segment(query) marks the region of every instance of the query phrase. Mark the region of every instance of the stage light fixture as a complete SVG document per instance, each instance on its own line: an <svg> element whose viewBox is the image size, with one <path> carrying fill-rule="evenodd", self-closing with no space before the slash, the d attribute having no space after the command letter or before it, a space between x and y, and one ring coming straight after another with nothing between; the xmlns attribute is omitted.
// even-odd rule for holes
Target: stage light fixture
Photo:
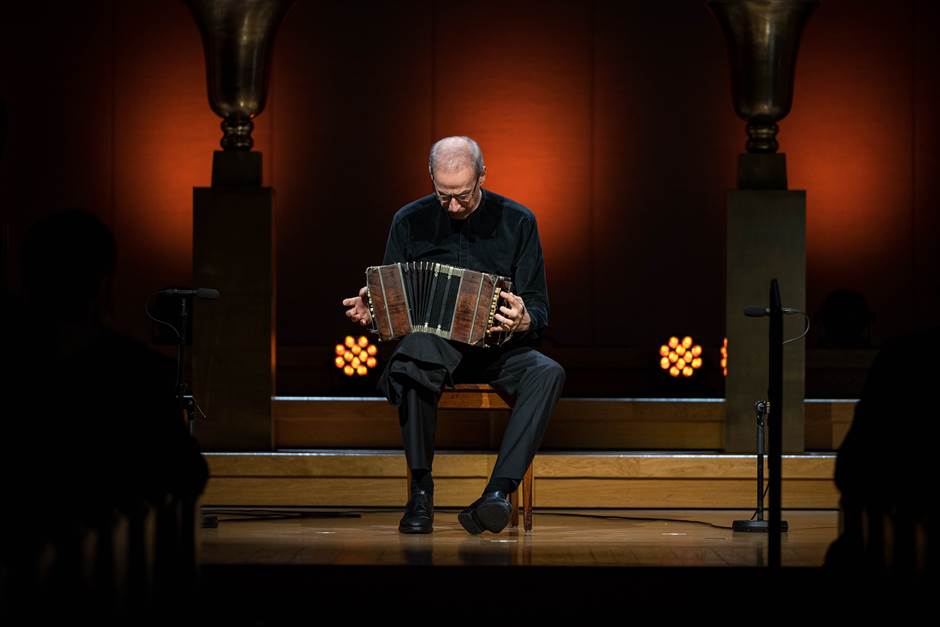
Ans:
<svg viewBox="0 0 940 627"><path fill-rule="evenodd" d="M723 344L721 348L721 359L720 364L723 372L723 376L728 377L728 342L727 338L723 338Z"/></svg>
<svg viewBox="0 0 940 627"><path fill-rule="evenodd" d="M694 372L702 367L702 346L695 344L692 336L685 336L680 340L678 336L671 336L666 343L660 346L659 353L660 359L659 363L661 368L669 373L673 377L677 378L682 376L687 378L693 376Z"/></svg>
<svg viewBox="0 0 940 627"><path fill-rule="evenodd" d="M346 376L366 376L370 369L374 369L378 364L376 356L378 351L377 347L370 343L367 336L361 336L357 338L353 336L346 336L343 343L335 345L335 352L336 356L334 362L337 368L342 370Z"/></svg>

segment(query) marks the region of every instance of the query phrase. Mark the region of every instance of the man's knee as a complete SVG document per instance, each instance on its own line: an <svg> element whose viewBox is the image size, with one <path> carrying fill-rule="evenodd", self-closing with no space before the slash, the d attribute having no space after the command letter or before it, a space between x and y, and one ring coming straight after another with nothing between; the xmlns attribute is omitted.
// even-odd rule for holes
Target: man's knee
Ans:
<svg viewBox="0 0 940 627"><path fill-rule="evenodd" d="M535 368L539 373L543 377L550 381L559 385L563 385L566 378L566 373L563 367L557 362L551 358L543 354L539 353L537 362Z"/></svg>

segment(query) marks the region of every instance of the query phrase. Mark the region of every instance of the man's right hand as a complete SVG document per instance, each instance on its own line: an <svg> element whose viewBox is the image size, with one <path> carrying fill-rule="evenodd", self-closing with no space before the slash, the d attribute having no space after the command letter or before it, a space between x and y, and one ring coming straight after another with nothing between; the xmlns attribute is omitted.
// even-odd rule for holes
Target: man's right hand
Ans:
<svg viewBox="0 0 940 627"><path fill-rule="evenodd" d="M357 297L344 299L341 303L345 306L350 307L346 312L347 317L363 326L369 325L372 321L368 306L365 302L365 298L369 288L365 286L361 288Z"/></svg>

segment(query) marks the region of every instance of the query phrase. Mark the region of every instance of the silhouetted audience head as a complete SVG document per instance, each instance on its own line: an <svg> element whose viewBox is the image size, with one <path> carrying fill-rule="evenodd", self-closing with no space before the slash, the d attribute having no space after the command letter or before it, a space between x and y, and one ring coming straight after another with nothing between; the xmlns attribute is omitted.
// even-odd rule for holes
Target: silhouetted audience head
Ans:
<svg viewBox="0 0 940 627"><path fill-rule="evenodd" d="M853 290L841 289L830 292L823 301L818 317L820 325L819 346L834 348L863 348L871 345L871 324L875 318L863 294Z"/></svg>
<svg viewBox="0 0 940 627"><path fill-rule="evenodd" d="M30 311L45 318L79 323L99 320L109 299L111 280L114 273L116 260L116 245L110 230L93 214L76 210L71 210L46 216L33 225L27 232L23 248L23 291L24 303Z"/></svg>
<svg viewBox="0 0 940 627"><path fill-rule="evenodd" d="M49 507L93 512L140 498L159 499L166 494L198 494L206 483L207 467L182 417L175 396L175 362L139 342L110 330L102 321L116 264L116 244L109 228L91 213L72 210L46 215L27 230L22 247L22 317L13 328L10 352L4 356L14 372L5 382L12 411L6 427L19 443L40 445L49 459L42 471L18 479L19 486L47 498L54 495Z"/></svg>

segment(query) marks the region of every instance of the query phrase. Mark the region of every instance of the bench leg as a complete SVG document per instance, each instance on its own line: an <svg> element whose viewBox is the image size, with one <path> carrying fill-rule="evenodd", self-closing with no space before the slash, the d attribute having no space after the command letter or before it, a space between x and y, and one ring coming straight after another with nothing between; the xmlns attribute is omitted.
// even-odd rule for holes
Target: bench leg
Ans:
<svg viewBox="0 0 940 627"><path fill-rule="evenodd" d="M510 524L511 528L517 528L518 524L519 514L518 516L519 508L519 499L518 490L515 491L510 494L510 499L512 511Z"/></svg>
<svg viewBox="0 0 940 627"><path fill-rule="evenodd" d="M534 461L528 467L524 476L523 485L524 527L525 531L531 531L532 527L532 510L534 499L534 470L533 472Z"/></svg>
<svg viewBox="0 0 940 627"><path fill-rule="evenodd" d="M411 493L412 473L406 461L406 492L405 503L407 504L411 497Z"/></svg>

